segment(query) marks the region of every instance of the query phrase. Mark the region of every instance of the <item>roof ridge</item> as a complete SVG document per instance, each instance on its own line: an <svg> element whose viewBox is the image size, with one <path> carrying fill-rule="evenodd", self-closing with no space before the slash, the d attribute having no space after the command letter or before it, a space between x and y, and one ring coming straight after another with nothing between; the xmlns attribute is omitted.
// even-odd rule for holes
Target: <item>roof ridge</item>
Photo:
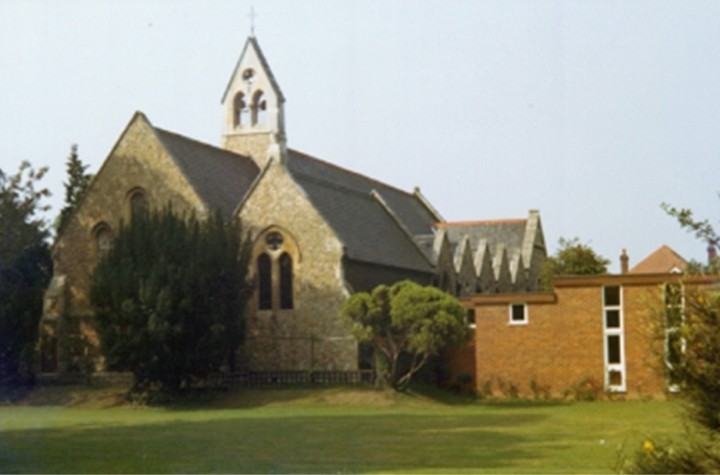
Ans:
<svg viewBox="0 0 720 475"><path fill-rule="evenodd" d="M317 185L354 194L360 196L372 199L371 193L366 192L342 185L332 181L321 179L309 174L301 172L292 172L292 176L298 177L311 182Z"/></svg>
<svg viewBox="0 0 720 475"><path fill-rule="evenodd" d="M334 169L356 177L364 179L375 184L380 185L385 188L401 193L409 197L416 197L413 193L409 192L397 187L370 177L361 173L356 172L319 158L289 147L288 152L296 154L303 158L315 161ZM326 181L322 180L318 179L318 181Z"/></svg>
<svg viewBox="0 0 720 475"><path fill-rule="evenodd" d="M485 220L466 221L462 221L448 222L449 221L435 223L435 226L441 228L478 225L503 224L518 224L527 222L527 218L511 218L509 219Z"/></svg>

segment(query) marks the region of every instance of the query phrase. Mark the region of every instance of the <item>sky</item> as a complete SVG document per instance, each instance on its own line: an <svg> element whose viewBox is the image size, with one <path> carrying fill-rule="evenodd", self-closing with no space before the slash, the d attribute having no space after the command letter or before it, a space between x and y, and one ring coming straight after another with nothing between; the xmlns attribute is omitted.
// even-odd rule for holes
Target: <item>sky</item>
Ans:
<svg viewBox="0 0 720 475"><path fill-rule="evenodd" d="M539 209L549 252L555 252L559 238L578 238L612 261L610 271L618 272L620 250L627 249L631 266L665 243L687 259L706 260L706 245L683 230L660 208L663 202L691 210L717 225L720 212L720 1L673 1L415 0L399 1L261 0L203 1L195 0L64 1L0 0L0 170L13 174L22 160L51 168L43 183L53 192L51 217L58 213L64 199L65 164L72 144L77 144L81 160L97 171L136 110L143 111L155 126L218 146L223 116L220 99L252 27L285 97L288 146L409 191L417 186L447 221L525 218L531 209Z"/></svg>

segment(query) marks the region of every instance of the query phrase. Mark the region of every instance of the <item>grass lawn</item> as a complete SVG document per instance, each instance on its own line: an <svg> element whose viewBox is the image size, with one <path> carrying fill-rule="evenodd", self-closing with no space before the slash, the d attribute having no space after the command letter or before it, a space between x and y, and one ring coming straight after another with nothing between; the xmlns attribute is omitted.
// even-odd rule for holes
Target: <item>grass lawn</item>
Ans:
<svg viewBox="0 0 720 475"><path fill-rule="evenodd" d="M114 395L102 390L68 390L60 397L51 390L37 390L24 404L0 407L0 472L67 473L181 473L212 472L253 473L402 472L425 473L549 473L610 473L620 448L636 449L649 434L671 437L681 435L680 405L675 402L517 403L484 403L444 397L438 398L394 394L366 389L290 389L282 390L248 390L209 397L177 407L151 408L118 404Z"/></svg>

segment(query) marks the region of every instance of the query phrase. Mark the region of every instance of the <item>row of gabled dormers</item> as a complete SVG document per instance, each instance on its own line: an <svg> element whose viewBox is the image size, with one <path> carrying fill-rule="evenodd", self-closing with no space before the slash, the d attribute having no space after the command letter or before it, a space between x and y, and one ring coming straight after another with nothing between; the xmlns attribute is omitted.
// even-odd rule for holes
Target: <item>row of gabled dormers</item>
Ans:
<svg viewBox="0 0 720 475"><path fill-rule="evenodd" d="M542 228L538 211L531 210L527 219L462 222L442 222L435 224L435 235L417 236L416 241L436 266L437 284L442 289L459 296L478 294L536 291L540 288L540 269L547 255Z"/></svg>

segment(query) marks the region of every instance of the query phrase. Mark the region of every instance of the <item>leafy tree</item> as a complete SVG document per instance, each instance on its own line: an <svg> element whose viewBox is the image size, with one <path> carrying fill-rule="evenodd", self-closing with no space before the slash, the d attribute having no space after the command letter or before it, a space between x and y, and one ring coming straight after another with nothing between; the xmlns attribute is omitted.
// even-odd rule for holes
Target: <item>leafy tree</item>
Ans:
<svg viewBox="0 0 720 475"><path fill-rule="evenodd" d="M88 187L94 175L85 172L90 165L83 164L79 158L77 152L78 148L76 144L71 145L71 152L67 160L66 167L68 181L64 183L65 189L65 205L60 214L56 223L58 233L62 231L69 221L85 191Z"/></svg>
<svg viewBox="0 0 720 475"><path fill-rule="evenodd" d="M714 248L716 256L708 264L703 264L696 261L691 261L688 265L688 273L696 274L699 273L706 273L715 274L720 273L720 257L716 257L720 250L720 237L715 231L713 227L707 219L702 221L696 220L692 211L688 209L680 209L665 203L661 205L667 214L677 219L680 226L690 232L693 232L698 239L705 241L708 245L709 251Z"/></svg>
<svg viewBox="0 0 720 475"><path fill-rule="evenodd" d="M235 356L243 336L243 313L251 291L247 276L250 253L250 239L244 238L239 222L225 222L219 214L201 223L194 217L185 220L168 209L161 212L134 216L131 224L121 229L110 252L98 265L92 277L90 298L96 309L96 318L104 356L109 370L131 371L134 375L134 389L139 391L157 389L171 392L190 385L227 365L232 371L235 367Z"/></svg>
<svg viewBox="0 0 720 475"><path fill-rule="evenodd" d="M646 473L720 473L720 294L717 287L710 289L696 287L690 284L685 286L684 319L680 332L681 338L675 339L672 352L680 356L672 369L672 377L679 382L682 396L688 402L687 415L694 425L689 425L682 444L667 442L660 443L646 442L643 449L638 449L629 460L624 461L620 468L625 472ZM675 208L667 204L661 205L669 215L677 219L681 227L694 233L700 239L717 249L720 247L720 238L708 220L696 220L691 210ZM713 273L719 277L717 260L706 267L695 263L690 272Z"/></svg>
<svg viewBox="0 0 720 475"><path fill-rule="evenodd" d="M432 355L436 355L446 347L463 343L468 335L466 323L466 312L454 297L433 287L424 287L410 281L402 281L391 286L381 285L369 293L365 292L354 294L343 306L341 314L351 328L351 332L359 342L372 342L377 354L383 356L389 369L389 384L396 390L401 391L407 388L412 378L425 364ZM401 370L400 358L403 353L411 354L411 361L406 371Z"/></svg>
<svg viewBox="0 0 720 475"><path fill-rule="evenodd" d="M42 296L52 274L52 262L47 242L48 234L46 223L40 214L49 208L41 203L51 193L46 189L36 187L46 172L47 168L36 170L27 162L23 162L15 175L7 175L0 169L0 379L8 378L15 379L19 376L28 376L31 369L33 350L37 337L39 320L42 313Z"/></svg>
<svg viewBox="0 0 720 475"><path fill-rule="evenodd" d="M552 279L558 275L593 275L606 273L610 260L603 257L598 254L588 245L581 243L578 237L570 239L560 238L558 242L558 250L553 257L551 256L546 259L541 270L541 284L544 289L552 289Z"/></svg>

